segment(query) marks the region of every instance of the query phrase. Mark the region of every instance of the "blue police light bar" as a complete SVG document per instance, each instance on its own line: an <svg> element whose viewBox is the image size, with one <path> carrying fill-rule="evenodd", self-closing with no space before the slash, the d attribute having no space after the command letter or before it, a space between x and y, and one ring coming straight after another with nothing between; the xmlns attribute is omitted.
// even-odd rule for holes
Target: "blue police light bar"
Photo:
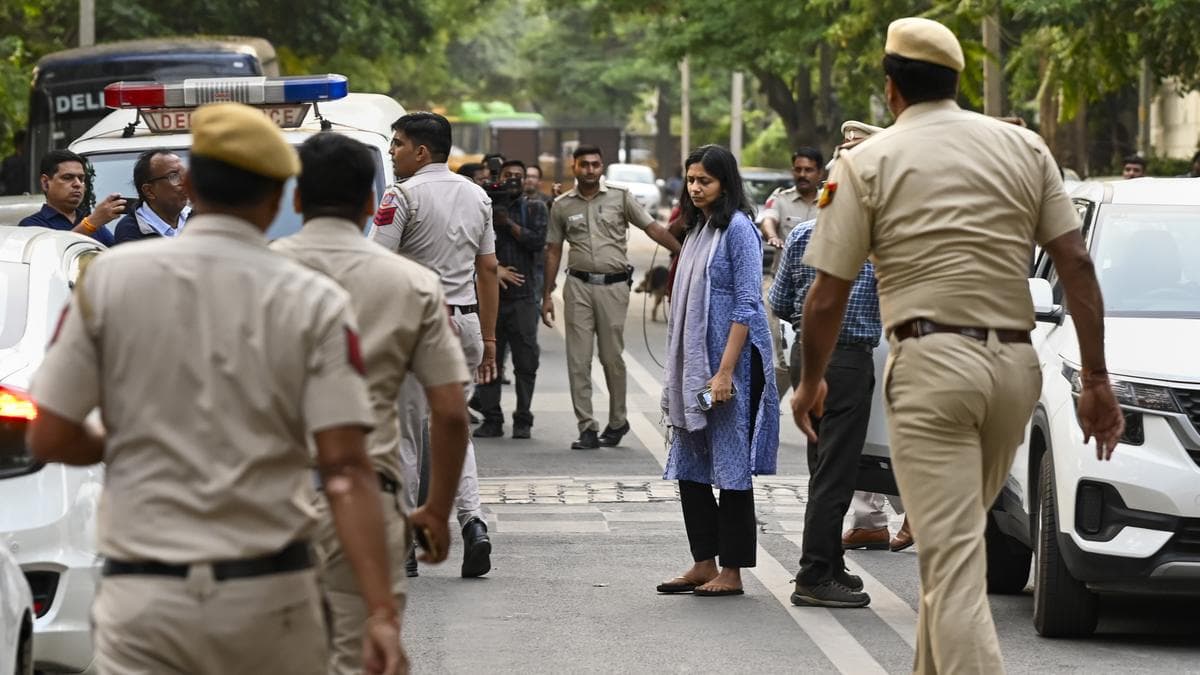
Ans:
<svg viewBox="0 0 1200 675"><path fill-rule="evenodd" d="M143 82L119 82L106 86L104 91L105 105L110 108L189 108L208 103L233 101L252 105L309 103L341 99L348 95L348 81L345 76L336 74L268 78L259 77L194 78L175 83Z"/></svg>

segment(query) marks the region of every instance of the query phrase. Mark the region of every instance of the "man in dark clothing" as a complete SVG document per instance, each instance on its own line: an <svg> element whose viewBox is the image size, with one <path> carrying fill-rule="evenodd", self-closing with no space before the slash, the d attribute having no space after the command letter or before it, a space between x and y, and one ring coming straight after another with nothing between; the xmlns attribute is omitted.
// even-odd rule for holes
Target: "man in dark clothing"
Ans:
<svg viewBox="0 0 1200 675"><path fill-rule="evenodd" d="M164 147L144 151L138 158L133 168L133 180L140 202L139 208L121 218L115 229L115 244L147 238L162 237L173 238L180 232L189 215L188 198L183 186L183 180L186 172L179 157Z"/></svg>
<svg viewBox="0 0 1200 675"><path fill-rule="evenodd" d="M496 254L499 262L500 300L496 331L497 343L497 362L502 364L507 349L512 348L517 405L513 417L513 439L529 439L533 418L530 408L539 360L539 348L537 342L539 307L534 301L532 285L535 263L544 249L549 211L541 200L528 198L521 192L526 168L520 160L507 160L501 167L500 184L512 187L507 205L494 205L494 225L496 233ZM503 413L500 406L500 381L494 380L477 388L479 408L484 413L484 422L474 432L475 437L499 437L503 435Z"/></svg>
<svg viewBox="0 0 1200 675"><path fill-rule="evenodd" d="M43 227L58 230L73 231L91 236L107 246L114 245L113 234L104 226L125 211L125 200L115 193L104 198L89 215L81 206L84 198L87 178L84 159L71 151L55 150L46 154L41 161L40 185L47 201L41 210L21 220L17 225L25 227Z"/></svg>

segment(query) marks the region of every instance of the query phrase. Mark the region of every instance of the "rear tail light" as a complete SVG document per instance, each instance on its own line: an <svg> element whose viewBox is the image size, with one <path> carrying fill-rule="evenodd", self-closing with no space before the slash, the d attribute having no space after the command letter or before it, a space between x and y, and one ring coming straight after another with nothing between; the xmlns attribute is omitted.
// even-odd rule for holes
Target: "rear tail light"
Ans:
<svg viewBox="0 0 1200 675"><path fill-rule="evenodd" d="M47 571L27 571L25 575L32 591L35 615L40 618L45 615L53 604L59 579L59 573Z"/></svg>
<svg viewBox="0 0 1200 675"><path fill-rule="evenodd" d="M37 417L37 410L33 401L25 392L9 387L0 386L0 420L11 420L15 419L32 420Z"/></svg>

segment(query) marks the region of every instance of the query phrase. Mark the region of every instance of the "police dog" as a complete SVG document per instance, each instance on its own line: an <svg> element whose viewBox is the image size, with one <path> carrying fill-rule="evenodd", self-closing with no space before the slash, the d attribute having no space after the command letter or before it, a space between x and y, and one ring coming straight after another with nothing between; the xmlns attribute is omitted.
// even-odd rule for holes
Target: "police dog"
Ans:
<svg viewBox="0 0 1200 675"><path fill-rule="evenodd" d="M669 273L667 267L659 265L650 269L639 284L634 290L639 293L651 293L655 299L651 314L651 321L657 321L659 310L663 303L668 290L667 285ZM666 321L666 309L663 308L663 320Z"/></svg>

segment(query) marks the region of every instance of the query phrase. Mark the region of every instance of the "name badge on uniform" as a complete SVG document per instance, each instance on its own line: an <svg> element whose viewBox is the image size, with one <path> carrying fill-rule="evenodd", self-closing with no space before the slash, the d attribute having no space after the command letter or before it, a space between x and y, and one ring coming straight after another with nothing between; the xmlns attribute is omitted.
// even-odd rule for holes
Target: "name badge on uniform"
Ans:
<svg viewBox="0 0 1200 675"><path fill-rule="evenodd" d="M568 217L567 220L569 222L573 222L581 220L584 218L584 214L575 214Z"/></svg>

